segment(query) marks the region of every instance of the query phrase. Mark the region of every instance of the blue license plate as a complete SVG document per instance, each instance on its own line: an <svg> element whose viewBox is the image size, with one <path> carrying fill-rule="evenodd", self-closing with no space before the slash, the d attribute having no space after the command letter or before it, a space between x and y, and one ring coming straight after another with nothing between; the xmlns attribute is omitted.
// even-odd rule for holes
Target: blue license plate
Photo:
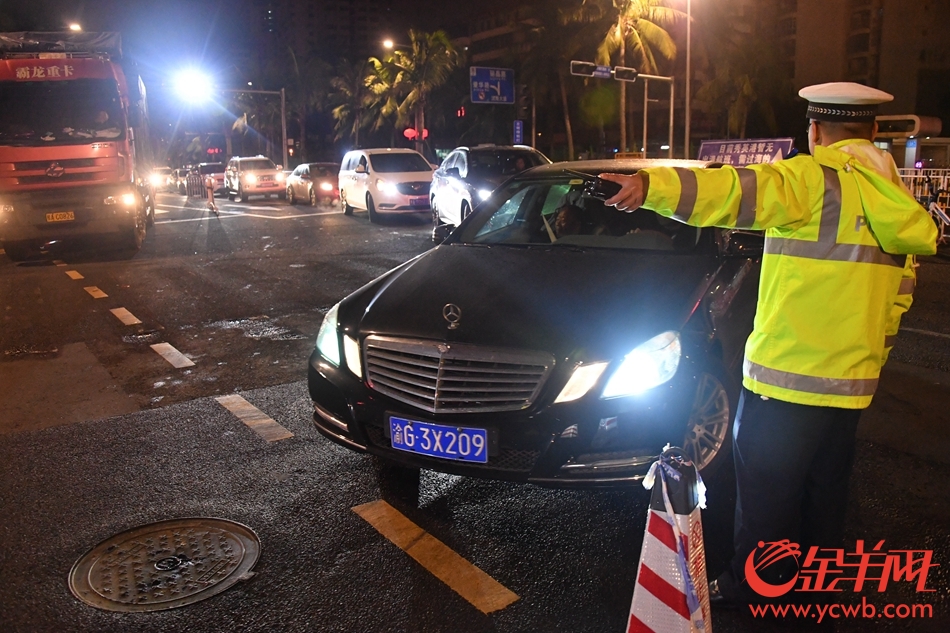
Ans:
<svg viewBox="0 0 950 633"><path fill-rule="evenodd" d="M488 463L488 438L486 429L455 427L412 420L391 416L390 421L392 447L396 449L439 458L482 463Z"/></svg>
<svg viewBox="0 0 950 633"><path fill-rule="evenodd" d="M419 207L429 207L429 202L428 198L424 197L415 197L410 199L410 206Z"/></svg>

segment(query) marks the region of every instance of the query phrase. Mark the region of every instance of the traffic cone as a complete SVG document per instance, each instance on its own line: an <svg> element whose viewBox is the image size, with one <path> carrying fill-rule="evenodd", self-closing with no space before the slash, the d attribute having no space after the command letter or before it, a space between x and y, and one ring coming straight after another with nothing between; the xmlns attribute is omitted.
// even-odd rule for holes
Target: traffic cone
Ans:
<svg viewBox="0 0 950 633"><path fill-rule="evenodd" d="M705 490L697 470L681 450L676 448L666 450L652 466L642 485L652 492L636 581L626 633L712 633L711 620L700 509L705 507Z"/></svg>

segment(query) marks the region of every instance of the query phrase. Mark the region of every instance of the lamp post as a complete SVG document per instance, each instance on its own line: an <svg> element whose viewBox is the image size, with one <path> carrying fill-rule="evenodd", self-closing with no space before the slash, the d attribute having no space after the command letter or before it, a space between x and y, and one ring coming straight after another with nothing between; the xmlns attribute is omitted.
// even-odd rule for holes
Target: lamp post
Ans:
<svg viewBox="0 0 950 633"><path fill-rule="evenodd" d="M690 159L690 136L691 114L691 101L690 103L691 92L691 0L687 0L687 23L686 32L687 44L686 48L685 95L685 122L684 145L684 159Z"/></svg>

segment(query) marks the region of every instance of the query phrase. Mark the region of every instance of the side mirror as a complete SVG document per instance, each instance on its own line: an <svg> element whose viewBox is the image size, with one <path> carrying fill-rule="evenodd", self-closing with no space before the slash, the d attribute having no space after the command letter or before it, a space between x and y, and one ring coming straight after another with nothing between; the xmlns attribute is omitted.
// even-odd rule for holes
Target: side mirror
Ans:
<svg viewBox="0 0 950 633"><path fill-rule="evenodd" d="M363 165L357 165L357 166L354 171L358 174L362 174L367 173L367 168Z"/></svg>
<svg viewBox="0 0 950 633"><path fill-rule="evenodd" d="M460 172L458 168L456 167L452 167L448 169L447 169L445 173L447 177L448 176L457 178L460 177Z"/></svg>
<svg viewBox="0 0 950 633"><path fill-rule="evenodd" d="M764 251L764 233L760 232L740 230L726 230L721 232L720 245L720 251L724 256L731 257L753 258L761 257Z"/></svg>
<svg viewBox="0 0 950 633"><path fill-rule="evenodd" d="M432 241L438 244L442 243L451 233L454 227L448 224L439 224L434 227L432 231Z"/></svg>

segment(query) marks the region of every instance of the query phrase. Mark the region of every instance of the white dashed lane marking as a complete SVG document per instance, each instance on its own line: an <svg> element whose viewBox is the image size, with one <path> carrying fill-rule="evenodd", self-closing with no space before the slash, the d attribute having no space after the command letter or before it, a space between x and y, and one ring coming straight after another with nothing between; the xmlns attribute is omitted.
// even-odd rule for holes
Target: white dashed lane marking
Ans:
<svg viewBox="0 0 950 633"><path fill-rule="evenodd" d="M82 274L75 270L69 270L64 272L72 279L75 280L79 280L84 278Z"/></svg>
<svg viewBox="0 0 950 633"><path fill-rule="evenodd" d="M134 325L139 324L142 322L125 308L115 308L110 310L124 325Z"/></svg>
<svg viewBox="0 0 950 633"><path fill-rule="evenodd" d="M101 290L95 286L84 287L85 291L90 294L93 298L97 299L106 298L109 296Z"/></svg>
<svg viewBox="0 0 950 633"><path fill-rule="evenodd" d="M153 350L161 356L175 368L181 368L193 366L196 364L180 352L169 343L157 343L150 346Z"/></svg>
<svg viewBox="0 0 950 633"><path fill-rule="evenodd" d="M915 333L925 335L944 338L950 338L950 334L948 334L937 332L920 329L910 328L900 328L900 331L906 331Z"/></svg>
<svg viewBox="0 0 950 633"><path fill-rule="evenodd" d="M239 395L232 394L224 396L217 397L216 401L230 411L252 430L268 442L273 442L293 437L293 433L288 430Z"/></svg>

